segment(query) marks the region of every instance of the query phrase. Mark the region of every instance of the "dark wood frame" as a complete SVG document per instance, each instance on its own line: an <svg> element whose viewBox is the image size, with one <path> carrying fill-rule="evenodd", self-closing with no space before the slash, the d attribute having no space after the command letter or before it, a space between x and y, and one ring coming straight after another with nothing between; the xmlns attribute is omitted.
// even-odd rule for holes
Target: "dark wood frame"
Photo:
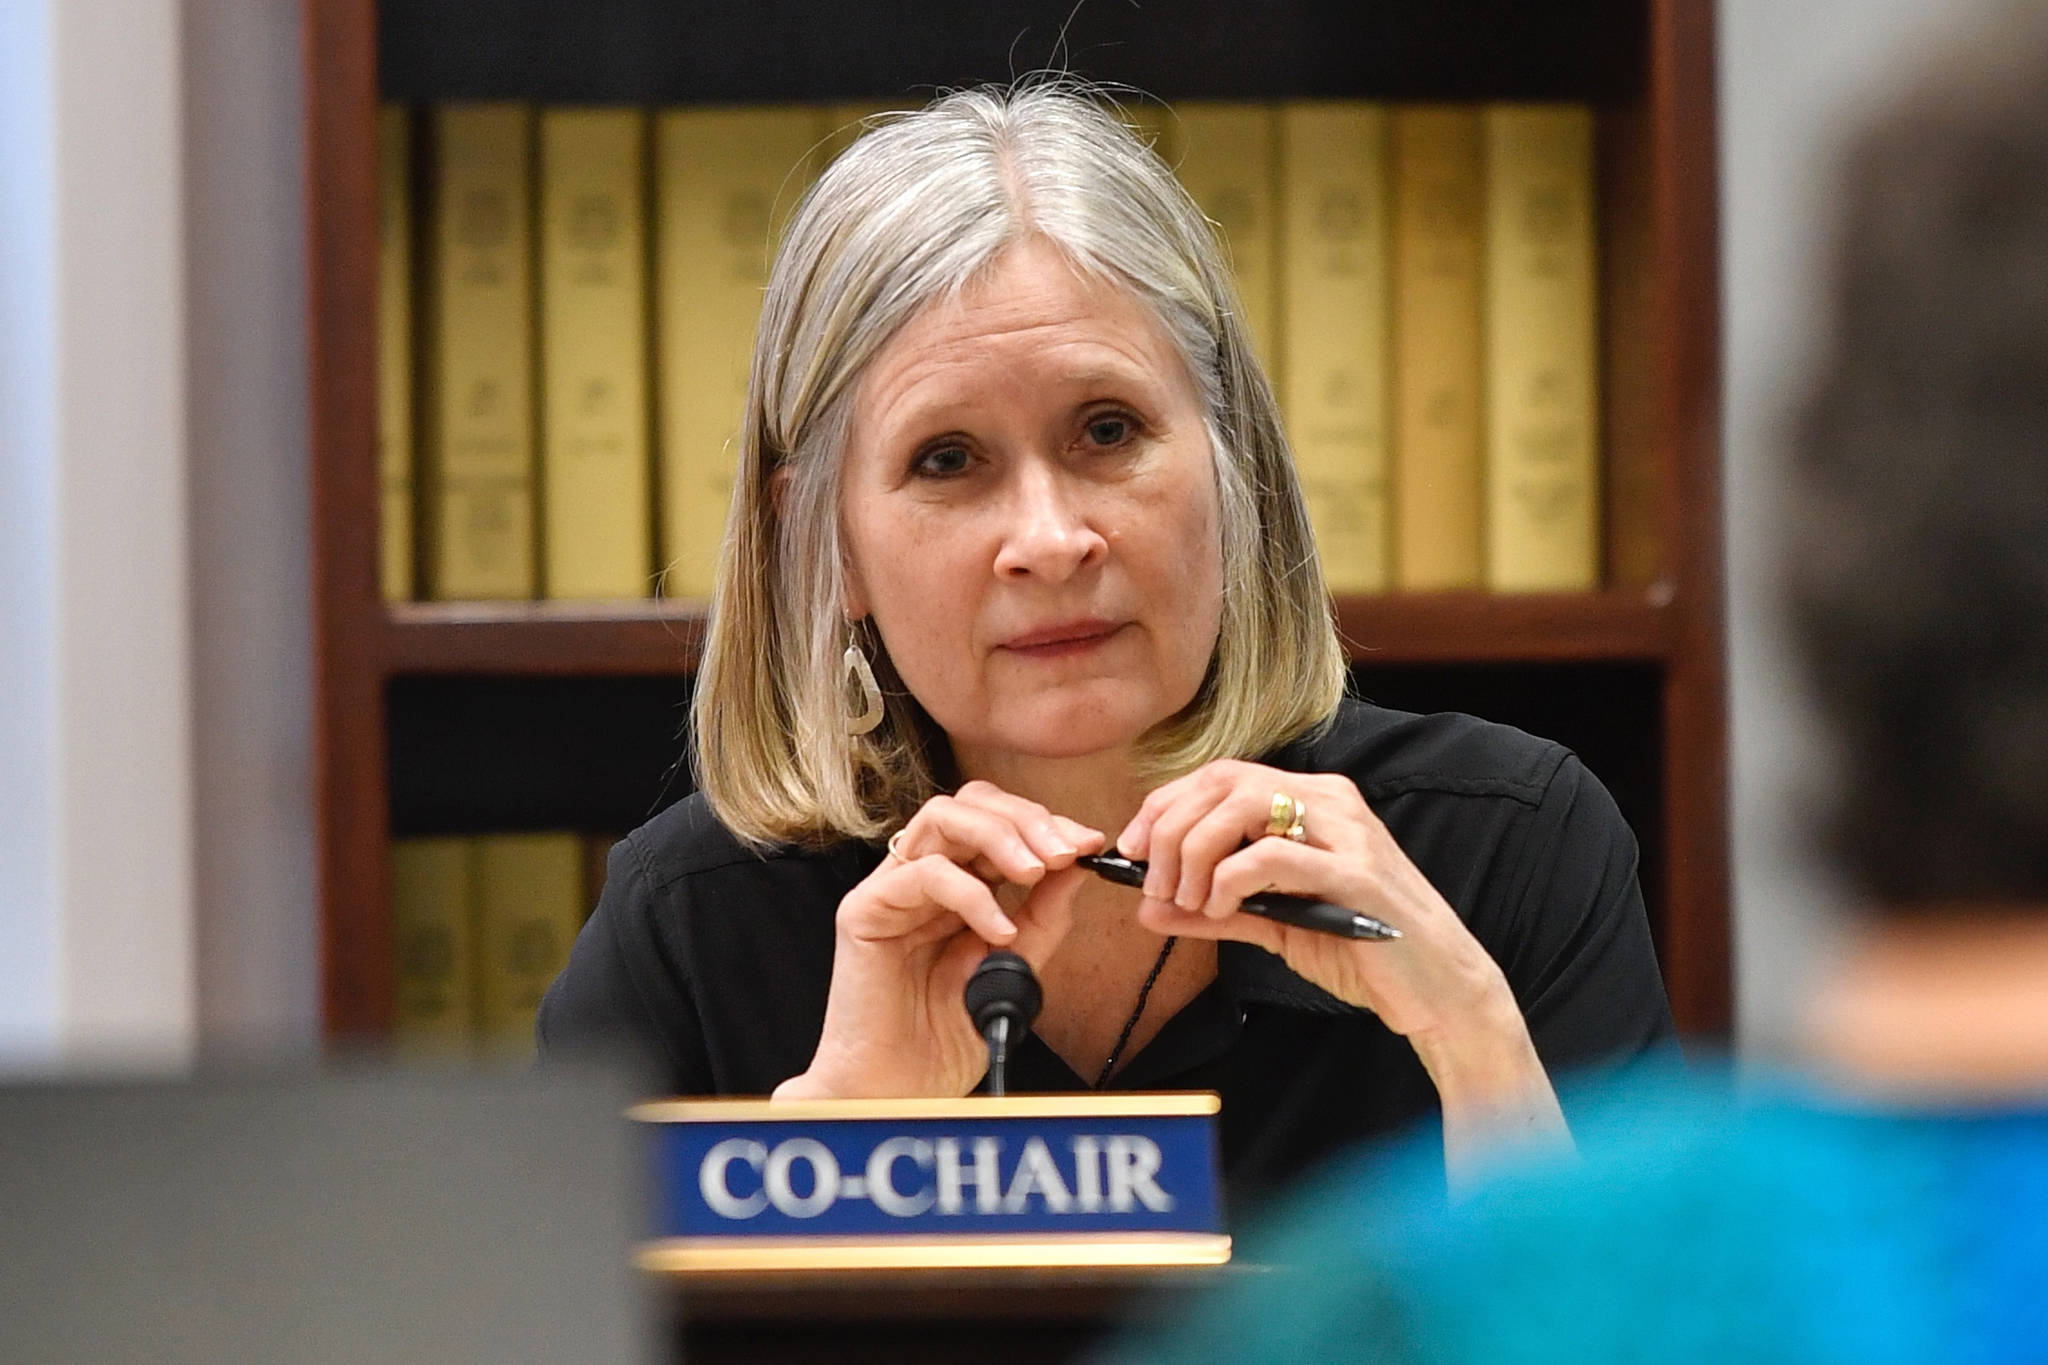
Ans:
<svg viewBox="0 0 2048 1365"><path fill-rule="evenodd" d="M1664 695L1664 963L1676 1017L1688 1034L1725 1035L1730 1021L1725 671L1720 501L1714 16L1711 0L1648 0L1648 80L1639 106L1602 114L1606 332L1607 456L1611 467L1644 460L1654 560L1642 582L1587 594L1499 597L1474 593L1341 599L1339 622L1358 659L1384 664L1591 661L1648 662L1662 668ZM382 1036L392 1016L385 687L391 677L413 674L634 675L687 673L701 641L702 615L688 604L597 609L536 604L386 604L379 595L376 462L377 42L375 0L303 0L306 101L311 474L322 1008L327 1037L336 1041ZM1615 508L1633 494L1610 485Z"/></svg>

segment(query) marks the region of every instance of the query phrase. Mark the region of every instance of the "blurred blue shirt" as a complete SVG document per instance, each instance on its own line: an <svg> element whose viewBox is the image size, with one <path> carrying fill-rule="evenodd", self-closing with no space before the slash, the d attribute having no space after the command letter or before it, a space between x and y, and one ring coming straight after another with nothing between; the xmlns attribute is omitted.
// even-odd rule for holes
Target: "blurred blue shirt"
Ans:
<svg viewBox="0 0 2048 1365"><path fill-rule="evenodd" d="M1445 1200L1440 1139L1433 1134L1352 1157L1303 1189L1284 1213L1240 1244L1239 1258L1281 1267L1243 1281L1165 1333L1118 1343L1110 1358L1121 1361L1609 1362L2048 1362L2048 1109L1899 1113L1870 1108L1783 1076L1737 1084L1727 1073L1668 1069L1614 1081L1602 1094L1568 1097L1582 1162L1502 1174L1453 1206Z"/></svg>

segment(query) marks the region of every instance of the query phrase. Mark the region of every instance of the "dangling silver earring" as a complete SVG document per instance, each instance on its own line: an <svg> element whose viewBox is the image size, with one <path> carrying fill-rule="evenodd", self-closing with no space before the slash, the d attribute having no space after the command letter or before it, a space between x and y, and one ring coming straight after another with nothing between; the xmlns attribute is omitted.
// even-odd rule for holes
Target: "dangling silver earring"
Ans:
<svg viewBox="0 0 2048 1365"><path fill-rule="evenodd" d="M857 736L869 733L879 725L884 715L883 699L870 664L860 647L859 623L849 622L849 638L842 662L842 683L858 700L858 710L850 710L845 719L848 733Z"/></svg>

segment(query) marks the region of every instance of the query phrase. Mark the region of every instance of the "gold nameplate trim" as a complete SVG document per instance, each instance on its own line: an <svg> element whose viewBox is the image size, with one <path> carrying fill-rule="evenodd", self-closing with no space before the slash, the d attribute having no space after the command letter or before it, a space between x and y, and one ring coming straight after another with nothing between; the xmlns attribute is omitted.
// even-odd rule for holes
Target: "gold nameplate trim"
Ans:
<svg viewBox="0 0 2048 1365"><path fill-rule="evenodd" d="M652 1100L633 1105L627 1111L628 1118L648 1122L726 1122L848 1120L950 1120L1166 1117L1208 1116L1219 1113L1220 1099L1214 1092L1131 1092L1115 1094L972 1096L949 1099L821 1099L781 1101L725 1098Z"/></svg>
<svg viewBox="0 0 2048 1365"><path fill-rule="evenodd" d="M635 1261L644 1271L684 1275L787 1271L849 1271L883 1269L1094 1268L1175 1267L1221 1265L1230 1261L1232 1239L1226 1234L1188 1233L1014 1234L1009 1236L902 1238L673 1238L642 1245Z"/></svg>

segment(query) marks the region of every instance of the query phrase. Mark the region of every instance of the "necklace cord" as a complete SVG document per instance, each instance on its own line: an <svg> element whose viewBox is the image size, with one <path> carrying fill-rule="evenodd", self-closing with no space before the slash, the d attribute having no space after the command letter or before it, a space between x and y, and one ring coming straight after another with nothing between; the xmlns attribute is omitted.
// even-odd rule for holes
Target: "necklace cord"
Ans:
<svg viewBox="0 0 2048 1365"><path fill-rule="evenodd" d="M1124 1024L1092 1088L1099 1090L1104 1087L1121 1059L1124 1049L1141 1018L1150 994L1177 942L1177 937L1168 937L1141 988L1134 1008Z"/></svg>

